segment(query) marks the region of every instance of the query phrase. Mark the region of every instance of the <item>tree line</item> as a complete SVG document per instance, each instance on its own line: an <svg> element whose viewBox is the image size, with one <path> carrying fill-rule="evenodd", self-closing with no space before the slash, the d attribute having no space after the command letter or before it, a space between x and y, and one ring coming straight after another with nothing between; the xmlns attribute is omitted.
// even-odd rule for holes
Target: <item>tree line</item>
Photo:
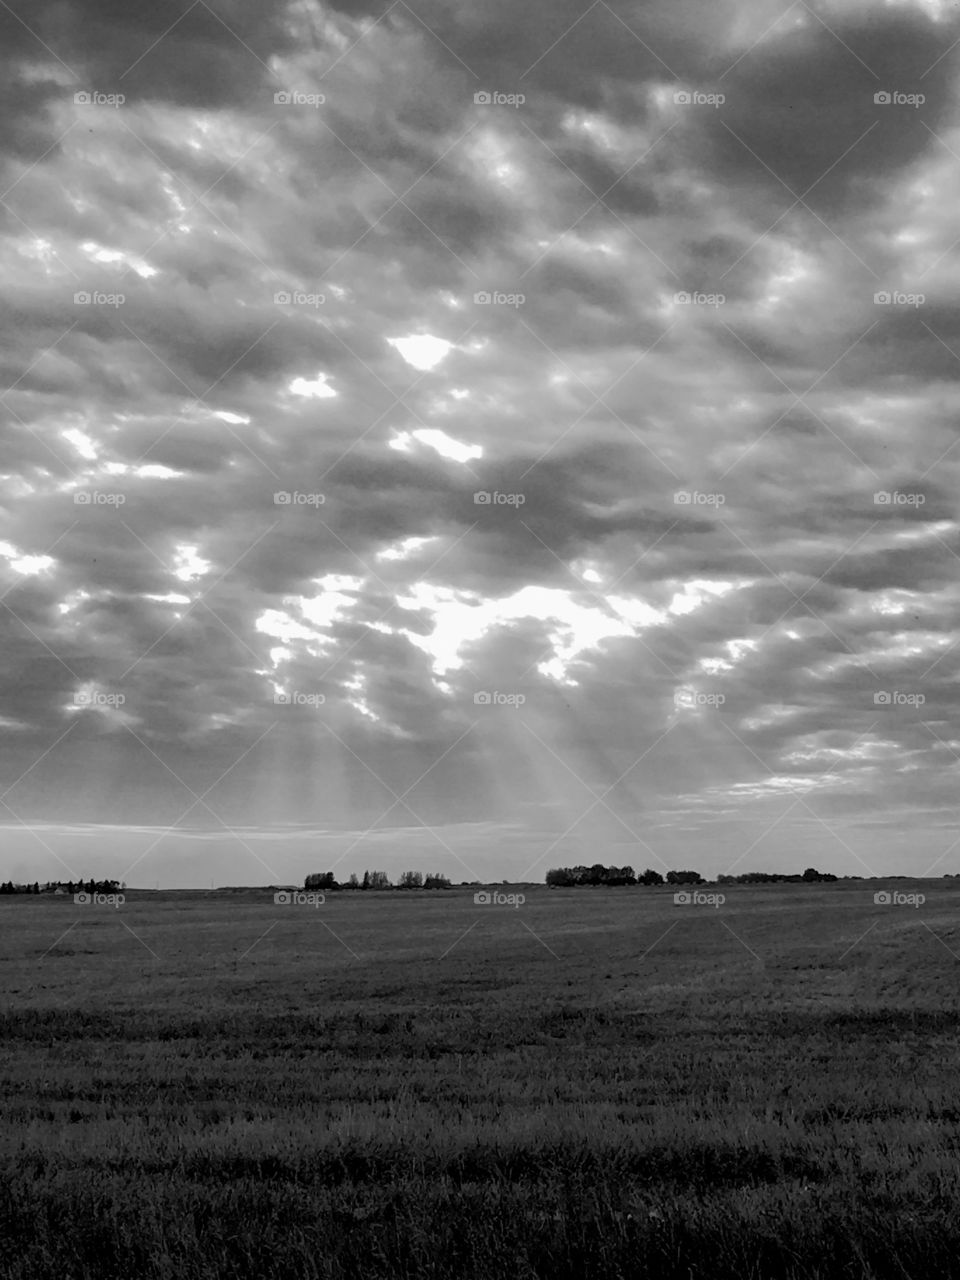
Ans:
<svg viewBox="0 0 960 1280"><path fill-rule="evenodd" d="M412 870L403 872L395 886L392 882L386 872L377 870L372 871L364 870L362 881L354 872L345 883L338 883L332 871L310 874L305 877L304 886L305 891L370 890L397 889L445 889L451 887L451 881L445 876L439 873L424 873Z"/></svg>
<svg viewBox="0 0 960 1280"><path fill-rule="evenodd" d="M789 874L758 872L749 872L738 875L722 874L717 876L717 884L794 883L833 882L839 880L837 875L830 873L822 873L813 868L808 868L801 874Z"/></svg>
<svg viewBox="0 0 960 1280"><path fill-rule="evenodd" d="M126 888L126 884L115 880L88 880L48 882L42 885L35 881L33 884L19 884L9 880L0 884L0 895L29 894L37 895L43 893L54 892L58 889L67 894L72 894L81 892L110 894Z"/></svg>
<svg viewBox="0 0 960 1280"><path fill-rule="evenodd" d="M584 885L604 885L608 886L637 885L653 886L665 884L674 885L708 883L699 872L690 870L669 870L665 876L655 870L647 869L638 876L632 867L605 866L595 863L592 867L582 866L550 869L546 874L546 885L553 887L572 887ZM830 873L822 873L813 868L808 868L801 874L747 872L739 875L720 874L715 881L720 884L796 883L836 881L839 877Z"/></svg>
<svg viewBox="0 0 960 1280"><path fill-rule="evenodd" d="M638 876L631 866L619 867L613 866L605 867L601 864L595 864L591 867L583 866L550 869L546 875L546 885L553 887L571 887L583 885L604 885L611 886L630 885L693 884L706 883L699 872L687 870L668 871L665 878L660 872L648 868Z"/></svg>

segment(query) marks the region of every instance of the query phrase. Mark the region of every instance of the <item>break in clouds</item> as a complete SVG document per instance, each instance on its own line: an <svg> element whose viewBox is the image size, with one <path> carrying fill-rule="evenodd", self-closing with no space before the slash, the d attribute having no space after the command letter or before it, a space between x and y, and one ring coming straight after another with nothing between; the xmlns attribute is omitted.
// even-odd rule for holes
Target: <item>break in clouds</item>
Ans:
<svg viewBox="0 0 960 1280"><path fill-rule="evenodd" d="M958 9L939 0L608 4L482 2L458 13L442 3L65 3L0 9L3 445L0 546L3 876L124 875L134 884L265 883L325 866L436 865L455 878L541 878L548 867L582 861L698 866L705 873L818 866L848 875L955 870L958 759L960 291L955 210L960 196L960 124L955 79Z"/></svg>

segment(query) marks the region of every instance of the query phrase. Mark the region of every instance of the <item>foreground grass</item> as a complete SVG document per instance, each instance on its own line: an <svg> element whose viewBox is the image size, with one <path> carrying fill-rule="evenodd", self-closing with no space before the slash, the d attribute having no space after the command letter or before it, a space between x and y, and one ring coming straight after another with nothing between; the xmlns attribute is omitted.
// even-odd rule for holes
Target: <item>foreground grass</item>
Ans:
<svg viewBox="0 0 960 1280"><path fill-rule="evenodd" d="M531 892L522 910L476 908L469 894L337 896L321 912L275 908L267 896L133 895L122 912L82 910L61 899L0 904L4 1106L0 1134L0 1275L16 1280L175 1280L214 1277L670 1277L718 1280L778 1277L954 1277L960 1237L960 1104L953 1082L960 1060L956 990L960 932L960 890L933 882L923 909L874 907L869 885L730 890L721 910L673 908L670 894L639 890Z"/></svg>

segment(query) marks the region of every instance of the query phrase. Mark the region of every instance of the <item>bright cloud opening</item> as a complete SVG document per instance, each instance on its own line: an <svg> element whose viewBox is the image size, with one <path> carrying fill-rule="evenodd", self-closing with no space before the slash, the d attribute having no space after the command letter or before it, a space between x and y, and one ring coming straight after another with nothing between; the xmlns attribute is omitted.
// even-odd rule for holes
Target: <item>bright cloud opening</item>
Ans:
<svg viewBox="0 0 960 1280"><path fill-rule="evenodd" d="M419 370L428 371L436 367L447 355L454 345L448 341L429 335L414 335L409 337L388 339L389 344L395 348L406 362Z"/></svg>

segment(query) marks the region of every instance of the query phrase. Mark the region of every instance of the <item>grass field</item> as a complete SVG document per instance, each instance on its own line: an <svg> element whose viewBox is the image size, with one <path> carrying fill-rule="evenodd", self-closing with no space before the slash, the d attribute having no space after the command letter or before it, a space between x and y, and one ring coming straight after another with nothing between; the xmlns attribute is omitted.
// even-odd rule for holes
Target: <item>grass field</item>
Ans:
<svg viewBox="0 0 960 1280"><path fill-rule="evenodd" d="M267 892L153 894L129 891L123 908L76 906L69 897L0 899L3 1083L0 1275L16 1280L449 1277L675 1277L679 1280L778 1277L954 1277L960 1274L960 1014L960 881L899 882L898 891L925 893L923 906L874 905L875 882L726 888L723 906L675 906L669 889L529 889L520 908L474 905L472 891L329 895L322 908L276 906Z"/></svg>

